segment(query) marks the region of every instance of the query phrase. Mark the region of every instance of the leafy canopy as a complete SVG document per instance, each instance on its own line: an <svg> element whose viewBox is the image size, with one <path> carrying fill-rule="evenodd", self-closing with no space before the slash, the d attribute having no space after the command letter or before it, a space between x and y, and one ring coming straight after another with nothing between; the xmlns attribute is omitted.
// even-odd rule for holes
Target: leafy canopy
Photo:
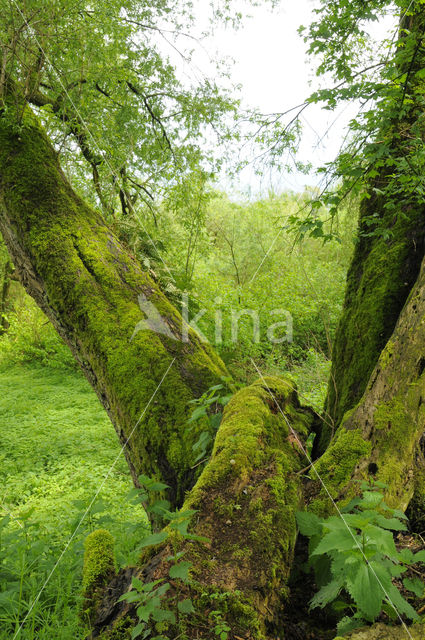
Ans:
<svg viewBox="0 0 425 640"><path fill-rule="evenodd" d="M29 103L39 108L51 135L78 187L110 215L119 209L123 215L132 214L138 203L151 207L156 195L200 171L208 175L219 167L222 160L215 152L219 145L223 153L223 142L234 135L232 129L239 105L234 88L224 79L225 71L220 61L216 61L216 79L208 78L191 66L191 56L202 44L192 32L202 37L191 0L176 3L169 0L99 0L94 3L78 0L0 0L0 103L11 81ZM210 16L212 25L219 20L236 24L241 20L241 13L233 14L230 0L211 3ZM93 175L94 189L87 190L88 169Z"/></svg>

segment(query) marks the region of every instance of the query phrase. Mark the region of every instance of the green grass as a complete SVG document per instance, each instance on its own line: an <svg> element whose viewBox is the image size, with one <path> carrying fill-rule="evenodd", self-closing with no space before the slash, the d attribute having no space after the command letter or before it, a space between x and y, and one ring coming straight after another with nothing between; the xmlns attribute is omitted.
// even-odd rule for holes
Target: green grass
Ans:
<svg viewBox="0 0 425 640"><path fill-rule="evenodd" d="M39 365L3 363L0 369L0 518L5 515L0 525L0 640L11 639L28 612L41 587L74 533L72 541L18 636L22 640L75 639L84 637L84 630L78 618L82 563L83 541L89 531L101 526L109 529L117 540L117 556L119 565L124 565L134 558L135 548L145 534L147 525L143 510L129 502L127 495L132 486L126 463L121 454L110 475L106 477L120 450L114 429L90 386L80 373L64 368L50 368ZM76 529L86 510L102 483L102 488L89 513Z"/></svg>

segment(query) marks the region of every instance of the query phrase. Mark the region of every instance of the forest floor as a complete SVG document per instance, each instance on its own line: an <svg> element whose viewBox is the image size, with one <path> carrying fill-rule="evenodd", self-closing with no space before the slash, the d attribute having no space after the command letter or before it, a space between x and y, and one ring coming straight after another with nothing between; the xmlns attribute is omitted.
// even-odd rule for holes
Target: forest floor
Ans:
<svg viewBox="0 0 425 640"><path fill-rule="evenodd" d="M119 566L131 561L135 549L147 528L144 512L127 497L132 485L126 462L121 454L117 459L120 449L113 427L91 388L80 372L62 367L54 368L40 365L14 364L0 367L0 640L11 640L19 629L16 620L25 611L30 613L24 627L19 632L17 640L76 639L83 636L78 630L78 601L81 584L83 542L88 531L105 525L121 541L116 550ZM41 594L40 590L60 557L59 562ZM39 599L31 610L32 604L39 594Z"/></svg>

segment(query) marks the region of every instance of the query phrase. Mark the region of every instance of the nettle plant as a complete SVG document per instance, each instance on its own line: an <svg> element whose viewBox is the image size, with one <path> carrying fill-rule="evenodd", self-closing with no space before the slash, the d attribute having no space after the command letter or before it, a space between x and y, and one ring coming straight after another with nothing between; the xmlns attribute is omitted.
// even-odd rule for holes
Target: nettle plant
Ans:
<svg viewBox="0 0 425 640"><path fill-rule="evenodd" d="M425 550L414 553L409 549L397 550L393 535L393 531L405 531L407 518L401 511L390 508L385 502L382 492L386 485L378 482L371 484L364 482L361 486L363 496L352 499L341 511L341 515L322 519L312 513L300 512L296 515L300 533L310 538L308 569L313 568L319 590L310 602L310 608L323 607L333 602L334 611L346 614L337 625L338 634L342 634L376 620L383 611L393 620L403 615L410 620L418 620L419 616L393 583L393 579L400 579L409 566L419 562L425 563ZM404 588L420 598L424 592L424 583L417 578L406 578L402 580Z"/></svg>
<svg viewBox="0 0 425 640"><path fill-rule="evenodd" d="M231 377L222 377L222 384L215 385L211 387L200 397L190 401L189 404L196 405L188 421L188 425L187 432L189 432L202 420L206 426L205 430L201 431L197 440L193 446L193 452L195 456L194 464L198 463L208 456L211 450L212 444L222 418L224 408L231 398L233 394L229 392L228 387Z"/></svg>
<svg viewBox="0 0 425 640"><path fill-rule="evenodd" d="M188 529L191 520L196 511L192 510L171 512L169 501L161 499L154 502L149 501L150 493L164 491L169 486L143 475L139 476L140 489L132 489L130 498L143 501L147 512L159 516L168 524L165 530L150 535L145 538L139 548L140 549L159 544L169 540L173 552L167 559L171 564L168 574L170 582L163 578L144 584L140 579L133 577L132 582L132 590L124 594L118 601L126 601L137 605L138 624L132 629L131 639L140 638L154 640L166 640L162 632L166 631L170 625L181 625L185 616L193 612L194 608L191 599L183 596L187 593L190 580L190 574L191 563L182 559L185 555L185 551L179 551L177 540L186 540L208 542L207 538L191 534ZM152 626L159 635L152 636ZM172 596L170 591L172 586Z"/></svg>

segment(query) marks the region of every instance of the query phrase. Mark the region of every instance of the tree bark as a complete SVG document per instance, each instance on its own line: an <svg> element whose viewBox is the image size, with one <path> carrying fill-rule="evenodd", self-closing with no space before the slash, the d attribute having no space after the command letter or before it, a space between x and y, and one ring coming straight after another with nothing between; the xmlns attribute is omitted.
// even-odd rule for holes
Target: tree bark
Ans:
<svg viewBox="0 0 425 640"><path fill-rule="evenodd" d="M3 277L3 281L1 289L0 298L0 335L4 334L9 327L9 322L6 315L9 308L9 298L11 282L12 277L14 270L13 266L10 260L7 260L4 267Z"/></svg>

